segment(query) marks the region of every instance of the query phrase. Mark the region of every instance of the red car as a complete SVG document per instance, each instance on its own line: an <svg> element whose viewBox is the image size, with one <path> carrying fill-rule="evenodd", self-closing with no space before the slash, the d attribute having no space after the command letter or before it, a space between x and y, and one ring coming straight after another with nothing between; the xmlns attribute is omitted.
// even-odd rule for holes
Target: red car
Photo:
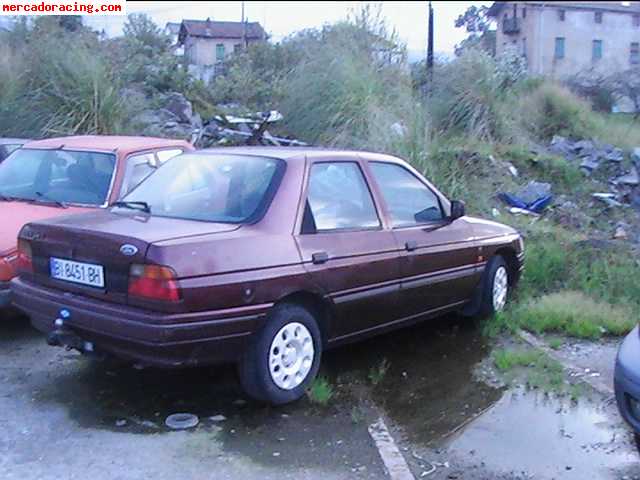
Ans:
<svg viewBox="0 0 640 480"><path fill-rule="evenodd" d="M31 316L33 325L47 334L49 343L89 352L101 352L152 366L181 367L237 361L243 386L255 398L277 404L297 400L317 374L322 350L450 311L487 315L502 309L520 274L524 257L522 239L513 228L464 215L463 203L449 200L403 160L381 154L315 149L248 147L200 151L173 158L111 209L25 225L19 236L21 275L11 283L14 304Z"/></svg>
<svg viewBox="0 0 640 480"><path fill-rule="evenodd" d="M20 149L13 151L0 165L0 205L2 221L0 225L0 309L9 305L9 282L15 275L15 265L17 257L16 238L21 227L29 221L62 216L107 206L130 191L162 163L172 157L194 148L185 141L139 137L95 136L75 136L28 142Z"/></svg>

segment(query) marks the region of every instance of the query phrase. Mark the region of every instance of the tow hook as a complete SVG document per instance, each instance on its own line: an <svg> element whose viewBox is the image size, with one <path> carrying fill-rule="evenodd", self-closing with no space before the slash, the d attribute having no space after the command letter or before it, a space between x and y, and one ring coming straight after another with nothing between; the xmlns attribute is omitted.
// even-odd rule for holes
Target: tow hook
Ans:
<svg viewBox="0 0 640 480"><path fill-rule="evenodd" d="M94 343L86 341L82 339L72 331L66 328L56 328L55 330L51 331L47 337L47 343L51 346L58 346L63 347L67 350L75 349L83 353L94 353Z"/></svg>
<svg viewBox="0 0 640 480"><path fill-rule="evenodd" d="M65 347L68 351L74 348L82 352L85 351L86 344L91 345L90 349L93 350L91 342L86 342L83 340L70 330L65 328L57 328L47 335L47 343L54 347Z"/></svg>

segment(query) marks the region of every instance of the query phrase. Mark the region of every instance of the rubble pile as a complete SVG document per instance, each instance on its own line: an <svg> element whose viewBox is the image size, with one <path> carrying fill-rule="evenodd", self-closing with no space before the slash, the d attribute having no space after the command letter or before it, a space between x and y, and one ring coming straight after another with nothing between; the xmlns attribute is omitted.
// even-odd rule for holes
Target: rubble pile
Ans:
<svg viewBox="0 0 640 480"><path fill-rule="evenodd" d="M162 96L159 102L162 106L156 109L147 109L140 112L133 120L143 135L160 136L187 139L198 148L206 148L216 146L249 145L296 146L305 146L304 142L290 138L272 135L268 128L283 120L282 113L276 111L244 113L240 115L228 113L220 113L207 120L203 120L198 113L194 112L191 102L178 92L170 92ZM221 105L219 111L225 111L246 112L240 105Z"/></svg>
<svg viewBox="0 0 640 480"><path fill-rule="evenodd" d="M568 161L577 162L581 170L588 176L598 173L608 177L609 191L593 194L593 198L611 207L631 206L640 211L640 178L639 174L640 168L640 148L635 148L628 152L608 144L604 144L591 140L572 141L564 137L557 135L552 139L548 149L551 153L562 156ZM630 163L624 161L628 156Z"/></svg>

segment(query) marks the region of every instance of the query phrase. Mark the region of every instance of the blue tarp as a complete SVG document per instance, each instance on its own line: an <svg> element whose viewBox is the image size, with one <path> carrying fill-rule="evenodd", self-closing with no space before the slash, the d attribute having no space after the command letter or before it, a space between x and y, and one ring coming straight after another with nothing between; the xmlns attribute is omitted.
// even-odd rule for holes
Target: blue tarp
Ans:
<svg viewBox="0 0 640 480"><path fill-rule="evenodd" d="M553 195L546 195L538 198L532 202L526 203L515 195L508 193L500 193L498 196L500 199L510 206L530 211L539 214L551 203L553 199Z"/></svg>

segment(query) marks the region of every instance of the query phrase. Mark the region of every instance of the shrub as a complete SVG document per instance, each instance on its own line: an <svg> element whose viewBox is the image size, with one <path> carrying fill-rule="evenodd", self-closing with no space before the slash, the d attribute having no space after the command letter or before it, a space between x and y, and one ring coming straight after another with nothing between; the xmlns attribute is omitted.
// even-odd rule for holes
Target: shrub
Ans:
<svg viewBox="0 0 640 480"><path fill-rule="evenodd" d="M404 47L398 44L393 34L389 34L380 19L365 13L351 22L344 22L325 28L320 32L304 32L289 42L298 42L302 53L300 60L286 77L281 107L288 130L294 135L307 141L324 145L355 148L364 148L390 152L394 142L413 129L408 123L415 118L410 76L406 67Z"/></svg>
<svg viewBox="0 0 640 480"><path fill-rule="evenodd" d="M56 49L40 57L42 72L48 77L34 91L33 101L35 109L35 117L41 125L41 134L47 136L83 133L102 134L118 132L127 116L126 106L120 96L119 83L104 61L86 48L69 44L64 50Z"/></svg>
<svg viewBox="0 0 640 480"><path fill-rule="evenodd" d="M478 50L469 50L457 59L437 70L431 107L434 123L441 132L457 133L485 140L499 139L505 136L505 117L502 110L501 98L506 92L501 88L499 76L496 72L496 65L494 59L486 53Z"/></svg>
<svg viewBox="0 0 640 480"><path fill-rule="evenodd" d="M526 131L538 138L545 140L551 139L553 135L559 135L580 138L590 138L595 130L595 125L593 121L593 113L588 102L579 98L565 87L549 82L545 82L535 89L525 94L517 106L519 120Z"/></svg>

